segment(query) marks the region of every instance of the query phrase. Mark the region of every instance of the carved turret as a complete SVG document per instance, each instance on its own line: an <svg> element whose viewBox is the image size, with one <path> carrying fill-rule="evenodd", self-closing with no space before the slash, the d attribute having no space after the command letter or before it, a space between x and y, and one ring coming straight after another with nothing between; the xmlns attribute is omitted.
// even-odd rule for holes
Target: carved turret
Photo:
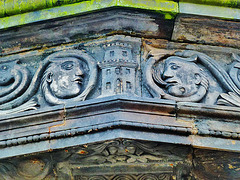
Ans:
<svg viewBox="0 0 240 180"><path fill-rule="evenodd" d="M136 78L136 72L137 62L133 60L132 53L132 46L126 43L114 42L115 43L111 43L104 45L105 50L105 54L103 62L99 62L99 66L102 70L102 95L100 96L106 96L118 94L131 94L131 95L135 94L136 84L135 86Z"/></svg>

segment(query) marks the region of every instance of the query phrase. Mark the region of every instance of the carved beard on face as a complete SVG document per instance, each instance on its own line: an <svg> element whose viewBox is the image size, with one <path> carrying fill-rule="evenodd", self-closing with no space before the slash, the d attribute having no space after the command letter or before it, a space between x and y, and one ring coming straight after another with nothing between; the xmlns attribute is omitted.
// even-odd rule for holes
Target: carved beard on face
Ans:
<svg viewBox="0 0 240 180"><path fill-rule="evenodd" d="M179 97L185 97L190 96L196 93L198 90L197 86L194 84L189 85L183 84L178 84L176 85L170 85L166 88L168 88L167 92L172 95Z"/></svg>

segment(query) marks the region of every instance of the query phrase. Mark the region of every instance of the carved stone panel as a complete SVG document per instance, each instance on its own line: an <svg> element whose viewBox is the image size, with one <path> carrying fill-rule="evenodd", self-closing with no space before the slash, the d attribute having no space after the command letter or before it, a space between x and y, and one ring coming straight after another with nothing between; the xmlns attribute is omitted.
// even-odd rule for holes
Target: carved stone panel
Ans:
<svg viewBox="0 0 240 180"><path fill-rule="evenodd" d="M104 45L105 52L104 59L103 61L99 62L99 66L102 70L102 95L100 96L107 96L111 95L122 94L135 95L136 87L136 72L137 64L136 60L133 59L132 52L132 48L130 44L124 43L115 42L108 44Z"/></svg>
<svg viewBox="0 0 240 180"><path fill-rule="evenodd" d="M0 64L0 115L16 113L28 110L34 110L44 108L44 107L77 102L93 98L123 94L131 96L135 96L140 95L140 72L137 68L140 60L140 39L122 36L114 36L103 39L95 40L88 42L79 43L64 47L51 48L43 52L23 55L18 61L15 56L2 58L4 62Z"/></svg>
<svg viewBox="0 0 240 180"><path fill-rule="evenodd" d="M149 54L148 54L143 75L144 82L143 83L153 97L173 100L179 102L199 102L214 105L212 104L224 105L239 106L240 94L238 74L239 59L238 55L233 55L235 62L232 62L232 67L229 72L216 61L206 54L195 51L186 50L181 52L179 51L171 51L156 49ZM155 53L159 51L159 54Z"/></svg>
<svg viewBox="0 0 240 180"><path fill-rule="evenodd" d="M44 102L41 98L41 94L44 96L45 101L51 105L62 104L72 101L83 101L89 93L95 86L97 77L97 70L96 61L89 55L85 52L77 50L68 50L54 53L49 56L40 62L37 70L27 64L21 65L21 61L13 61L1 63L0 68L0 87L1 91L0 96L0 115L15 113L28 110L36 110L40 105L40 107L44 106ZM38 93L40 88L40 83L42 92Z"/></svg>
<svg viewBox="0 0 240 180"><path fill-rule="evenodd" d="M76 176L75 175L74 180L171 180L171 174L158 173L154 174L153 173L151 174L130 174L132 175L125 174L115 175L117 174L111 175L103 175L93 176L95 175L89 176Z"/></svg>
<svg viewBox="0 0 240 180"><path fill-rule="evenodd" d="M76 50L69 50L55 53L47 57L44 61L48 64L46 69L42 77L41 83L41 87L43 95L46 101L51 105L62 104L69 102L76 101L81 101L85 100L90 91L94 88L97 78L97 72L96 61L89 55L85 52L80 51Z"/></svg>
<svg viewBox="0 0 240 180"><path fill-rule="evenodd" d="M115 140L91 144L87 144L61 150L16 158L11 158L0 161L0 176L2 180L21 179L44 179L49 180L58 179L71 180L69 179L82 180L116 180L120 179L135 180L145 180L149 179L154 180L165 180L190 178L190 168L191 164L188 158L191 152L190 148L186 146L179 146L168 144L154 142L138 141L126 139L117 139Z"/></svg>

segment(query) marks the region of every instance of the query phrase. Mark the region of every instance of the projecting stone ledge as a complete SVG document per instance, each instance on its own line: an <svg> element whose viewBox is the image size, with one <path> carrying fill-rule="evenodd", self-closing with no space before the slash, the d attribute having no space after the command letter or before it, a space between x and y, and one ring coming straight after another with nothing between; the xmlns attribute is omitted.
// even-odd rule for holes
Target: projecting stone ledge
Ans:
<svg viewBox="0 0 240 180"><path fill-rule="evenodd" d="M237 125L240 114L238 109L221 106L201 106L201 110L198 104L190 103L177 103L173 101L165 100L157 100L146 98L136 98L118 95L71 104L64 106L55 106L51 108L26 112L1 118L1 130L0 134L1 142L1 158L11 157L21 155L63 148L119 138L135 139L176 144L190 145L193 147L199 147L209 149L214 149L239 152L240 146L240 131ZM224 122L227 117L228 122Z"/></svg>

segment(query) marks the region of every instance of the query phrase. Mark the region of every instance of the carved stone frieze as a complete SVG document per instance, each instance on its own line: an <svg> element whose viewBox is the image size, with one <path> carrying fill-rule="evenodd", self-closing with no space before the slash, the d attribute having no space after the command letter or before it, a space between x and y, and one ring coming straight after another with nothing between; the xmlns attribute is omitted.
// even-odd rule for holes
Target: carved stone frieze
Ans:
<svg viewBox="0 0 240 180"><path fill-rule="evenodd" d="M39 56L34 55L29 58L21 57L17 63L14 58L6 59L0 68L0 115L16 113L18 112L62 104L83 101L88 97L93 98L123 94L131 96L140 95L140 69L137 69L140 61L140 39L118 35L103 39L95 40L78 44L71 45L71 47L59 49L50 50L44 54L40 53ZM92 90L95 88L94 93Z"/></svg>
<svg viewBox="0 0 240 180"><path fill-rule="evenodd" d="M238 75L237 72L238 62L234 62L229 72L218 64L215 60L203 53L195 51L186 50L182 52L177 51L172 54L167 54L155 55L156 51L148 56L144 72L144 84L153 97L174 100L178 102L200 102L208 104L230 105L235 106L239 106L240 94ZM237 59L238 55L235 55L235 59Z"/></svg>
<svg viewBox="0 0 240 180"><path fill-rule="evenodd" d="M154 174L152 173L150 174L125 174L115 175L117 174L111 175L98 175L86 176L82 175L76 176L75 175L74 180L171 180L171 174L163 173L157 174L159 173Z"/></svg>
<svg viewBox="0 0 240 180"><path fill-rule="evenodd" d="M39 179L44 179L48 180L57 179L76 179L87 180L94 179L115 180L120 179L139 180L156 179L169 180L174 178L180 179L184 177L190 177L189 169L190 169L191 162L187 160L192 149L187 146L167 144L163 143L139 141L124 139L115 139L115 140L82 145L46 153L40 153L32 155L15 158L4 159L0 161L0 176L2 180Z"/></svg>
<svg viewBox="0 0 240 180"><path fill-rule="evenodd" d="M160 162L164 161L168 158L175 161L181 160L181 157L178 156L178 151L181 149L176 149L170 145L162 145L158 143L151 142L149 143L145 142L145 143L132 140L114 140L116 141L111 141L103 143L92 145L86 146L78 150L76 154L73 155L70 159L70 161L75 161L77 158L81 164L101 164L126 163L141 163ZM185 153L182 154L186 155L189 151L186 149Z"/></svg>
<svg viewBox="0 0 240 180"><path fill-rule="evenodd" d="M37 109L36 105L42 106L43 101L39 100L37 94L41 83L42 94L47 102L52 105L61 104L74 101L83 101L96 84L97 74L97 68L96 61L89 55L85 52L78 50L68 50L54 53L49 56L39 63L39 66L37 70L32 73L29 68L17 61L13 61L1 63L0 68L0 115L15 113L28 110Z"/></svg>
<svg viewBox="0 0 240 180"><path fill-rule="evenodd" d="M28 85L29 87L31 80L30 71L25 66L21 65L19 61L10 61L12 62L9 62L1 63L0 66L0 115L3 115L11 113L15 113L23 111L32 109L36 109L35 105L37 105L36 101L33 99L29 101L30 98L21 99L20 96L26 96L28 90L29 91Z"/></svg>
<svg viewBox="0 0 240 180"><path fill-rule="evenodd" d="M123 139L119 139L93 144L88 144L72 149L68 149L66 152L71 155L63 162L57 165L55 171L61 177L67 177L71 180L72 174L75 179L93 179L97 178L102 179L116 179L126 178L133 179L146 179L150 178L157 179L170 179L174 176L178 178L185 176L189 176L189 163L186 159L191 151L191 149L185 146L177 146L169 144L165 144L154 142L148 142ZM181 169L178 165L182 163L184 161L186 166Z"/></svg>

